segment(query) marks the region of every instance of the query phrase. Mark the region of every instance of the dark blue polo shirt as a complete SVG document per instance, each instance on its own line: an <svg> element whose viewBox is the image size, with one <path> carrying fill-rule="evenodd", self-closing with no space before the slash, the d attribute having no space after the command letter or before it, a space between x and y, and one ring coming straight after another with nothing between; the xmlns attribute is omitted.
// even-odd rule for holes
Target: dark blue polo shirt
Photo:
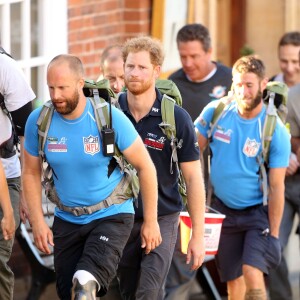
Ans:
<svg viewBox="0 0 300 300"><path fill-rule="evenodd" d="M137 123L131 114L128 107L126 93L120 95L119 100L121 108L134 125L142 139L156 167L158 179L158 215L160 216L182 211L182 200L178 188L178 175L175 163L172 164L173 174L170 173L171 155L171 150L170 141L160 128L159 125L162 121L161 108L161 103L162 95L156 88L157 97L150 112ZM177 150L179 162L185 162L194 161L199 159L199 149L193 123L188 113L179 106L175 105L176 132L178 140L183 139L182 147ZM139 204L137 209L135 206L136 214L136 218L142 218L143 214L141 200L139 195Z"/></svg>

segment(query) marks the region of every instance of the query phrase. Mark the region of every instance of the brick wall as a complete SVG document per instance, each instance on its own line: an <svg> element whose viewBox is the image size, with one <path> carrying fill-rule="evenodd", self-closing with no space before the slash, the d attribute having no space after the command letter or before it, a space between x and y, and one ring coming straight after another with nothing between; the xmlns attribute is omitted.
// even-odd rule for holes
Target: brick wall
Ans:
<svg viewBox="0 0 300 300"><path fill-rule="evenodd" d="M86 77L93 79L99 78L99 63L102 51L105 47L115 43L122 43L128 38L142 34L150 34L150 28L152 0L68 0L68 31L69 53L76 55L81 59L85 67Z"/></svg>

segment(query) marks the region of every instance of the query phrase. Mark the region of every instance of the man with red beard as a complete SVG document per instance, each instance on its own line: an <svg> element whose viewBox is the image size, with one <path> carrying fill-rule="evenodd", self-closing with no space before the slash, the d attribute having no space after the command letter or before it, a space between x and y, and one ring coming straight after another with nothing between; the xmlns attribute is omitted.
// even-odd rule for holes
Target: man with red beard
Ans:
<svg viewBox="0 0 300 300"><path fill-rule="evenodd" d="M84 82L83 66L79 58L71 55L59 55L50 62L47 71L47 81L54 110L43 150L47 161L52 170L54 186L52 190L57 201L53 226L53 234L45 222L41 203L41 165L37 122L42 109L37 109L31 113L26 124L23 186L28 204L30 218L35 242L38 249L45 253L50 253L49 245L54 247L54 263L57 280L57 291L60 299L70 299L73 282L73 299L77 300L88 299L93 300L106 294L110 281L114 278L121 255L132 228L134 210L132 197L121 197L126 180L124 170L110 167L113 157L104 154L102 136L99 132L91 99L85 97L83 92ZM157 219L157 184L155 168L138 134L130 122L119 109L111 106L112 124L115 133L114 142L126 158L136 169L139 176L141 191L143 198L143 208L144 220L141 235L141 246L147 254L161 243L161 237Z"/></svg>
<svg viewBox="0 0 300 300"><path fill-rule="evenodd" d="M265 68L263 62L255 56L247 56L239 59L233 66L233 100L224 109L220 119L212 130L212 139L209 144L211 151L211 181L215 196L211 207L226 215L222 228L216 261L222 283L227 281L227 288L229 299L267 299L266 288L264 282L264 274L268 274L269 269L276 267L280 263L281 253L279 238L279 228L283 212L284 200L284 182L285 172L288 165L290 152L290 137L284 125L278 117L273 136L270 145L268 168L268 179L269 189L267 205L263 205L263 192L261 186L259 161L262 151L262 136L264 123L266 116L266 108L263 104L262 95L268 81L265 75ZM208 104L195 122L199 146L202 152L208 144L208 134L214 112L220 101L216 101Z"/></svg>
<svg viewBox="0 0 300 300"><path fill-rule="evenodd" d="M155 86L155 81L159 77L164 56L162 47L160 42L149 37L138 37L127 41L123 48L125 86L127 87L127 92L119 96L119 103L122 110L134 125L141 137L156 167L158 179L158 220L162 236L162 244L147 255L141 247L140 233L143 227L142 203L143 195L139 196L139 204L135 211L135 220L133 229L124 251L118 270L118 276L120 283L120 288L123 299L137 299L162 300L164 296L164 287L176 241L179 218L179 214L182 209L182 199L178 190L178 172L172 158L172 149L168 138L161 129L162 117L161 105L162 95ZM179 164L186 182L188 203L193 229L187 252L186 263L191 265L192 270L198 269L204 261L204 226L205 192L199 156L199 150L192 120L186 111L175 104L174 111L176 130L176 138L181 144L177 151Z"/></svg>

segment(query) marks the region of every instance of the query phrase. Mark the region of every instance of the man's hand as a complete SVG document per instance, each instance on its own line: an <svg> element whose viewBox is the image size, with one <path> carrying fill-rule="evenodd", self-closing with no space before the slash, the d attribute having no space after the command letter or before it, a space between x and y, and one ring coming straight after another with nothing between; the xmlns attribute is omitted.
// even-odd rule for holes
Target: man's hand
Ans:
<svg viewBox="0 0 300 300"><path fill-rule="evenodd" d="M192 260L191 270L197 270L202 264L204 260L205 256L205 252L204 237L202 237L199 239L197 239L192 236L188 246L187 253L186 264L189 264Z"/></svg>
<svg viewBox="0 0 300 300"><path fill-rule="evenodd" d="M1 221L1 227L4 239L6 240L10 240L14 237L15 231L15 221L13 213L12 213L8 216L4 214L4 215Z"/></svg>
<svg viewBox="0 0 300 300"><path fill-rule="evenodd" d="M299 163L297 159L297 156L293 153L291 153L289 161L289 166L287 168L286 172L286 176L290 176L296 173L298 169L299 165Z"/></svg>
<svg viewBox="0 0 300 300"><path fill-rule="evenodd" d="M35 243L38 249L44 253L49 254L51 254L51 249L50 251L49 245L54 247L53 236L52 232L49 227L43 219L42 220L32 225L32 229Z"/></svg>
<svg viewBox="0 0 300 300"><path fill-rule="evenodd" d="M148 254L162 243L162 239L158 222L146 222L144 221L141 228L141 243L142 241L141 247L146 249L145 250L145 254Z"/></svg>

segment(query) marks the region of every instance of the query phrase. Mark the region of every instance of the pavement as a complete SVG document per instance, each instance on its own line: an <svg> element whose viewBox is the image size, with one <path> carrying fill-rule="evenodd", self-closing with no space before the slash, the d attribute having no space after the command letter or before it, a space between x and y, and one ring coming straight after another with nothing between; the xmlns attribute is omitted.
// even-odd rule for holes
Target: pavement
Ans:
<svg viewBox="0 0 300 300"><path fill-rule="evenodd" d="M289 268L290 274L290 280L292 285L293 293L293 300L300 300L299 279L300 273L299 236L293 233L290 237L289 243L287 248L285 254ZM31 280L30 275L25 277L17 278L15 281L15 285L14 300L26 300L26 297L30 288ZM56 293L55 283L51 283L53 284L48 285L46 289L42 295L39 300L59 300L59 299ZM203 293L200 287L197 282L194 282L189 300L215 300L213 299L208 299ZM295 226L297 225L298 220L295 220ZM223 297L222 300L227 298ZM181 298L177 300L182 300Z"/></svg>
<svg viewBox="0 0 300 300"><path fill-rule="evenodd" d="M15 283L15 287L14 300L25 300L30 287L30 277L25 278L20 278L16 279ZM290 274L293 291L293 300L300 300L299 285L299 272L294 272ZM42 295L39 300L59 300L58 296L57 296L55 287L55 283L48 285L46 289ZM203 294L199 285L195 282L191 292L190 300L214 300L208 298ZM222 299L226 299L226 297L222 297ZM180 300L182 299L177 299Z"/></svg>

